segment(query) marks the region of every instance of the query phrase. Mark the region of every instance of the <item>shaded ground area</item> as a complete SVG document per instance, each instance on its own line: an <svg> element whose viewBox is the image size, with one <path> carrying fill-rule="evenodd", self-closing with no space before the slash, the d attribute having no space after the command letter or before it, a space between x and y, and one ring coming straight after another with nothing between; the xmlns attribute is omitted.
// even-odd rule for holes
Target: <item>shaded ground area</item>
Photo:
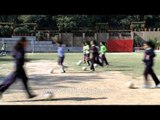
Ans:
<svg viewBox="0 0 160 120"><path fill-rule="evenodd" d="M132 74L128 75L121 74L121 71L110 71L105 68L106 70L102 69L97 72L82 71L73 69L70 64L66 64L67 68L65 74L60 73L56 62L49 60L41 60L37 61L33 61L26 64L26 68L30 79L30 84L33 90L38 96L33 99L27 99L23 89L22 83L18 81L10 87L3 96L3 98L0 102L1 105L71 105L111 105L117 105L124 104L122 105L131 104L144 104L160 104L160 89L142 89L141 87L143 84L143 77L139 77L135 79ZM45 90L51 90L54 94L54 98L50 100L45 100L43 95ZM128 81L133 81L135 85L135 89L129 89L126 85ZM50 74L50 70L54 67L54 74ZM120 67L129 67L125 65ZM153 84L152 80L150 84Z"/></svg>

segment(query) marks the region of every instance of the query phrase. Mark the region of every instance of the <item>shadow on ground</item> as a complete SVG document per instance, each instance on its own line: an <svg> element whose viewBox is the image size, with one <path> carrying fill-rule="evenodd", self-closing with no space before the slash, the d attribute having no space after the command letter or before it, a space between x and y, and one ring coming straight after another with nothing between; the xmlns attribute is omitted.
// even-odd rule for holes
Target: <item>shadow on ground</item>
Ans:
<svg viewBox="0 0 160 120"><path fill-rule="evenodd" d="M134 71L131 69L125 69L127 70L121 69L115 69L111 70L105 70L108 71Z"/></svg>
<svg viewBox="0 0 160 120"><path fill-rule="evenodd" d="M99 80L105 79L98 76L92 74L91 76L80 75L76 76L64 74L57 75L53 76L55 75L50 76L50 75L37 74L33 74L29 76L29 83L32 87L30 87L34 89L32 90L36 90L44 88L45 86L55 88L71 88L72 85L74 87L74 84L77 84L82 83L86 81L90 81ZM10 89L9 92L9 93L13 93L15 89L16 90L22 90L24 87L20 79L18 79L14 82L17 84L13 84ZM68 84L66 83L72 84L69 86L67 86L63 85L61 85L63 86L59 85L64 83ZM1 78L2 80L2 77ZM34 87L35 86L35 89Z"/></svg>
<svg viewBox="0 0 160 120"><path fill-rule="evenodd" d="M93 81L99 79L105 79L95 75L88 76L82 75L74 76L65 74L64 76L62 75L51 76L43 75L31 75L30 77L31 81L37 85L55 85L59 83L61 84L62 83L81 83L85 81Z"/></svg>
<svg viewBox="0 0 160 120"><path fill-rule="evenodd" d="M84 97L71 97L69 98L60 98L48 99L44 99L30 100L25 100L11 101L6 101L9 102L31 102L44 101L66 101L70 100L75 101L81 101L94 100L107 99L109 98L104 97L98 98Z"/></svg>

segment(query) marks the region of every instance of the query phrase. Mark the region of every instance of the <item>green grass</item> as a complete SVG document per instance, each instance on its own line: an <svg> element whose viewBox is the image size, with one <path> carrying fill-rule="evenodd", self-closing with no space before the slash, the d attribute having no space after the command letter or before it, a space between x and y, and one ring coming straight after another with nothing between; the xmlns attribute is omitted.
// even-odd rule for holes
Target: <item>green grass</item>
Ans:
<svg viewBox="0 0 160 120"><path fill-rule="evenodd" d="M142 63L143 53L125 53L127 54L119 53L107 53L106 55L109 62L111 66L102 68L98 66L96 69L96 71L118 71L122 72L122 73L127 75L131 75L134 77L138 77L142 76L143 71L144 67L144 64ZM81 66L77 66L76 63L78 61L82 59L82 53L66 53L65 63L66 63L75 70L80 71L81 71L82 66L85 66L84 64ZM32 61L41 60L53 60L53 62L56 62L57 60L57 53L29 53L28 55L27 53L27 58L34 60ZM0 77L3 73L11 68L13 64L12 59L10 56L6 56L4 57L0 57L0 68L1 72ZM155 65L154 69L158 76L160 76L160 62L158 62L160 59L160 54L158 53L157 52L157 56L155 59ZM107 76L107 73L106 74Z"/></svg>

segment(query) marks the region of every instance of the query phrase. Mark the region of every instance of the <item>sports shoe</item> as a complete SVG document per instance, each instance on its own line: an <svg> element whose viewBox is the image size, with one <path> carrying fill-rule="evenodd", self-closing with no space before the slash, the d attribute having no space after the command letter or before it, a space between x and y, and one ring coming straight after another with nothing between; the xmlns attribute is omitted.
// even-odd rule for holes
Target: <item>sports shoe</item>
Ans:
<svg viewBox="0 0 160 120"><path fill-rule="evenodd" d="M64 70L62 71L61 72L61 73L65 73L67 71Z"/></svg>
<svg viewBox="0 0 160 120"><path fill-rule="evenodd" d="M160 83L155 86L156 88L160 88Z"/></svg>
<svg viewBox="0 0 160 120"><path fill-rule="evenodd" d="M29 95L29 98L33 98L37 96L38 95L31 94L33 95Z"/></svg>
<svg viewBox="0 0 160 120"><path fill-rule="evenodd" d="M142 87L146 89L152 88L151 87L151 86L146 84Z"/></svg>
<svg viewBox="0 0 160 120"><path fill-rule="evenodd" d="M96 70L90 69L90 72L94 72Z"/></svg>
<svg viewBox="0 0 160 120"><path fill-rule="evenodd" d="M51 69L50 71L51 75L54 71L54 69Z"/></svg>

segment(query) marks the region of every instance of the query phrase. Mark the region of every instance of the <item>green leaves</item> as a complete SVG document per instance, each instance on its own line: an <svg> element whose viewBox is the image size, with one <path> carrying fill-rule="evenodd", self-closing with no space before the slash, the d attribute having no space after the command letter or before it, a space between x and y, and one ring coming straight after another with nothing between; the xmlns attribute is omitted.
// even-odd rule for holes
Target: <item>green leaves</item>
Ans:
<svg viewBox="0 0 160 120"><path fill-rule="evenodd" d="M129 29L130 27L130 23L133 22L141 21L145 21L145 27L152 28L160 27L160 15L0 15L0 22L4 22L23 23L37 23L37 29L52 29L57 30L57 29L62 32L69 32L73 30L80 29L82 28L83 29L87 28L94 29L97 22L98 23L108 23L110 28L121 29ZM137 26L134 28L141 28L141 26Z"/></svg>
<svg viewBox="0 0 160 120"><path fill-rule="evenodd" d="M73 29L76 25L76 23L74 19L74 16L70 15L65 16L63 15L58 15L56 18L57 26L60 32L66 32L72 30L72 27Z"/></svg>
<svg viewBox="0 0 160 120"><path fill-rule="evenodd" d="M3 26L1 26L0 29L0 36L5 37L10 37L12 34L13 29L7 25Z"/></svg>
<svg viewBox="0 0 160 120"><path fill-rule="evenodd" d="M24 26L22 27L18 27L14 29L15 34L29 34L30 32L30 30L26 27L28 26Z"/></svg>

